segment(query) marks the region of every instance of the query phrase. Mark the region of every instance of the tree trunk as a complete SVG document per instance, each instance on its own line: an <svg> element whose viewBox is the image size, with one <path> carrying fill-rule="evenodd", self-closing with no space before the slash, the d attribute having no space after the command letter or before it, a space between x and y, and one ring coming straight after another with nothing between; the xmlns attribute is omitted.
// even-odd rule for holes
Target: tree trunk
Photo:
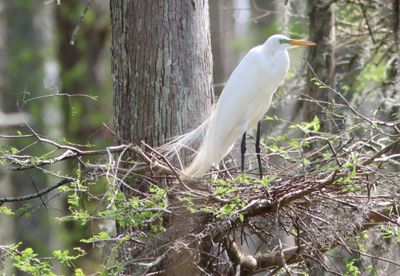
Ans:
<svg viewBox="0 0 400 276"><path fill-rule="evenodd" d="M43 64L44 58L43 53L44 41L42 25L37 23L42 13L39 5L35 5L32 1L14 0L16 1L2 1L2 20L6 27L0 34L4 53L0 54L0 58L5 57L2 61L2 77L1 90L3 111L7 113L19 112L22 107L33 119L30 125L41 134L46 133L46 128L44 124L44 109L34 104L23 106L22 99L25 91L25 98L35 97L41 95L43 90L42 84L44 76ZM39 208L31 217L27 218L14 217L13 222L7 222L12 232L12 240L2 240L6 243L21 242L27 247L32 247L34 251L40 254L47 255L49 251L48 240L52 231L48 228L38 228L33 226L48 224L49 214L45 208ZM32 193L35 189L32 182L36 182L37 190L47 186L47 177L41 172L30 171L28 176L27 172L12 172L6 181L10 181L10 186L4 194L15 196ZM27 146L29 142L9 140L8 145L20 148ZM41 206L41 201L39 199L28 202L33 205ZM31 147L24 154L32 154L36 151ZM12 208L18 209L23 203L14 203ZM21 275L21 272L15 271L15 275Z"/></svg>
<svg viewBox="0 0 400 276"><path fill-rule="evenodd" d="M6 40L1 38L5 37L7 28L5 20L5 13L4 6L0 4L0 111L1 113L5 106L4 103L3 95L6 95L5 91L6 85L6 80L4 77L7 71L7 67L5 62L6 50ZM10 244L15 242L14 233L15 233L14 220L12 217L6 216L0 216L0 230L1 228L0 243L3 244ZM0 174L0 195L11 195L13 191L12 187L13 187L12 183L8 174ZM0 268L1 272L5 275L11 275L14 273L12 264L10 260L4 259L4 264L2 258ZM0 134L2 134L2 130L1 128L4 120L0 114ZM1 145L5 145L9 142L3 139L0 142ZM12 204L6 206L10 208Z"/></svg>
<svg viewBox="0 0 400 276"><path fill-rule="evenodd" d="M208 0L181 1L177 0L138 1L121 0L110 2L112 35L112 64L114 99L114 127L119 143L134 143L139 145L144 140L148 145L156 146L164 143L167 138L181 134L197 126L209 115L213 99L212 88L212 65L208 10ZM163 266L166 275L198 275L196 265L202 244L197 244L181 250L171 250ZM166 226L168 233L168 245L174 245L174 241L185 236L200 224L200 220L195 218L184 208L177 208ZM172 195L169 204L182 207L177 198ZM140 252L142 257L147 257L149 252ZM127 274L135 274L139 271L128 270ZM124 248L124 252L130 252L129 248ZM139 256L130 256L131 260Z"/></svg>
<svg viewBox="0 0 400 276"><path fill-rule="evenodd" d="M313 1L309 8L309 28L310 40L318 43L318 47L310 47L309 52L308 59L312 67L317 74L320 80L329 85L334 85L335 71L335 50L334 46L335 42L335 25L334 4L331 4L332 1L328 0L320 0L316 1ZM329 123L325 115L321 112L322 110L320 106L314 102L304 102L303 108L304 112L304 121L311 121L316 115L320 117L321 125L322 130L329 130ZM319 89L310 79L314 77L313 73L308 69L307 79L307 83L305 91L306 95L318 101L329 101L330 98L328 93L323 89Z"/></svg>
<svg viewBox="0 0 400 276"><path fill-rule="evenodd" d="M210 1L211 41L212 45L213 67L214 95L219 96L224 88L224 84L227 80L230 74L237 64L238 58L238 54L231 45L235 38L235 26L236 22L234 17L235 15L234 4L233 0Z"/></svg>
<svg viewBox="0 0 400 276"><path fill-rule="evenodd" d="M112 49L112 71L114 79L113 87L114 93L114 126L119 142L129 141L139 144L142 140L151 145L158 145L164 142L166 138L180 134L197 126L209 114L212 100L211 73L212 67L210 45L208 10L207 0L181 1L177 0L161 1L125 1L111 1Z"/></svg>

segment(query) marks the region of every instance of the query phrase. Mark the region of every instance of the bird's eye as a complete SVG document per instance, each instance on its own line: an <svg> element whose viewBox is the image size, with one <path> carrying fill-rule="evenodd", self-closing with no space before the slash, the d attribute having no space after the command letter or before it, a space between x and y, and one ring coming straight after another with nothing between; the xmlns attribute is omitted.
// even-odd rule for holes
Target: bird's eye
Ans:
<svg viewBox="0 0 400 276"><path fill-rule="evenodd" d="M281 44L289 44L290 42L290 40L286 39L280 39L279 42Z"/></svg>

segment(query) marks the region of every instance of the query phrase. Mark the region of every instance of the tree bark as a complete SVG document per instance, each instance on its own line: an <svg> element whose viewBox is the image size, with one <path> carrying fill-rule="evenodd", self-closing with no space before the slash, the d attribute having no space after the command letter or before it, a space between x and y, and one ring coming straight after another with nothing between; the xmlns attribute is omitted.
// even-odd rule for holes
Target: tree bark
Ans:
<svg viewBox="0 0 400 276"><path fill-rule="evenodd" d="M147 143L154 146L163 143L165 139L182 133L197 126L209 114L212 100L211 72L212 68L207 0L181 1L177 0L161 1L125 1L111 1L112 51L112 63L114 99L114 126L119 142L127 141L139 144L143 139Z"/></svg>
<svg viewBox="0 0 400 276"><path fill-rule="evenodd" d="M152 147L163 144L167 138L181 134L196 127L209 115L213 99L212 86L212 61L207 0L182 1L178 0L137 1L131 0L110 1L112 36L112 64L114 99L114 127L119 144L130 142L140 145L143 140ZM188 244L189 248L171 249L163 264L163 270L165 275L193 275L200 274L197 265L202 247L201 243ZM177 207L169 219L167 230L168 244L174 246L176 240L186 236L201 224L201 219L193 217L173 194L170 199L170 204ZM139 272L132 269L125 272L132 275ZM141 256L148 256L148 252L140 252ZM124 252L130 252L129 248L124 248ZM130 256L131 260L139 256Z"/></svg>
<svg viewBox="0 0 400 276"><path fill-rule="evenodd" d="M310 40L318 43L318 47L309 47L308 59L315 72L318 74L318 78L325 83L332 86L334 85L335 73L335 24L334 5L328 0L319 0L317 1L313 1L309 8L309 28ZM329 129L329 124L325 115L321 112L322 110L320 106L314 102L304 102L303 109L304 121L312 121L315 115L319 116L321 123L321 129L325 130ZM311 80L314 76L310 69L308 70L307 77L307 84L305 90L305 94L313 99L320 101L329 101L329 94L323 89L319 89Z"/></svg>

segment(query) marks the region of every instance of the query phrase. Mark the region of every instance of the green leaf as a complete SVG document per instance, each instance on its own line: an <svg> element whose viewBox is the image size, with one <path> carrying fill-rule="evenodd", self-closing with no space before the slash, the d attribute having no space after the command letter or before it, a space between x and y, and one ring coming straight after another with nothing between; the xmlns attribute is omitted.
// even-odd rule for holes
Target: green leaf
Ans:
<svg viewBox="0 0 400 276"><path fill-rule="evenodd" d="M75 276L85 276L85 275L82 270L81 268L79 268L75 269L74 273L75 271Z"/></svg>
<svg viewBox="0 0 400 276"><path fill-rule="evenodd" d="M80 248L80 247L76 247L72 249L78 252L77 253L76 255L69 255L69 250L54 250L52 254L54 258L58 261L63 264L66 264L67 266L71 266L71 262L87 254L86 253L83 249Z"/></svg>
<svg viewBox="0 0 400 276"><path fill-rule="evenodd" d="M12 210L5 206L0 206L0 213L5 214L3 215L10 216L15 215L15 214Z"/></svg>
<svg viewBox="0 0 400 276"><path fill-rule="evenodd" d="M92 243L107 240L111 239L110 238L109 234L106 232L102 231L92 237L88 239L81 239L80 242L87 243Z"/></svg>
<svg viewBox="0 0 400 276"><path fill-rule="evenodd" d="M28 203L25 203L25 204L16 210L15 213L16 216L20 216L29 217L30 215L29 211L32 209L32 205Z"/></svg>

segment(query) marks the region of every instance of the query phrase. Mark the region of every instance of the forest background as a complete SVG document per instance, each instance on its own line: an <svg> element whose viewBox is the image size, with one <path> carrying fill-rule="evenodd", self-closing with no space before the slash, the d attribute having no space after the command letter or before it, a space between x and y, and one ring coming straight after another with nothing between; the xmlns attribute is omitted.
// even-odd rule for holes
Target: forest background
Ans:
<svg viewBox="0 0 400 276"><path fill-rule="evenodd" d="M0 4L0 269L5 274L23 275L23 272L35 275L104 273L148 274L166 273L173 276L192 271L193 275L249 274L268 273L397 275L399 268L398 210L400 152L400 74L399 27L400 26L400 0L263 1L264 0L154 1L152 4L135 5L135 1L2 1ZM249 49L262 43L272 34L281 33L295 38L308 38L319 44L313 48L290 51L291 69L284 84L275 94L272 106L263 121L262 149L266 176L261 181L256 180L255 156L248 151L249 162L245 174L238 174L235 158L237 150L225 162L225 168L204 183L182 183L174 168L153 150L170 136L180 134L201 122L215 102L232 70ZM175 60L194 60L192 44L203 49L205 54L198 60L204 71L198 76L189 71L181 74L167 71L168 60L154 65L154 72L160 65L175 85L193 98L182 96L180 107L156 107L161 101L153 94L141 94L139 90L153 89L149 83L158 83L157 75L148 74L149 81L128 82L134 79L128 72L137 72L139 75L148 69L136 65L147 64L140 59L158 59L142 49L155 49L179 54ZM162 23L167 10L181 21L183 31L177 33L177 45L188 49L175 52L151 38L133 42L119 33L129 29L124 22L155 35L158 31L177 32L170 23L154 24L159 17ZM181 114L170 129L158 120L165 117L141 117L140 107L136 117L124 109L124 100L135 98L145 103L154 102L154 114L164 114L170 121L176 117L167 115L175 112ZM117 66L119 56L133 51L135 60L129 60L128 68ZM195 35L186 40L185 26L198 26L200 41ZM200 98L202 110L190 110L191 104ZM164 95L177 95L172 87L165 86ZM151 14L155 17L143 26L138 22ZM135 87L122 96L120 82L124 88ZM190 92L186 83L203 89ZM132 79L122 77L119 70L124 70ZM132 121L133 131L124 124ZM187 114L177 111L190 109Z"/></svg>

